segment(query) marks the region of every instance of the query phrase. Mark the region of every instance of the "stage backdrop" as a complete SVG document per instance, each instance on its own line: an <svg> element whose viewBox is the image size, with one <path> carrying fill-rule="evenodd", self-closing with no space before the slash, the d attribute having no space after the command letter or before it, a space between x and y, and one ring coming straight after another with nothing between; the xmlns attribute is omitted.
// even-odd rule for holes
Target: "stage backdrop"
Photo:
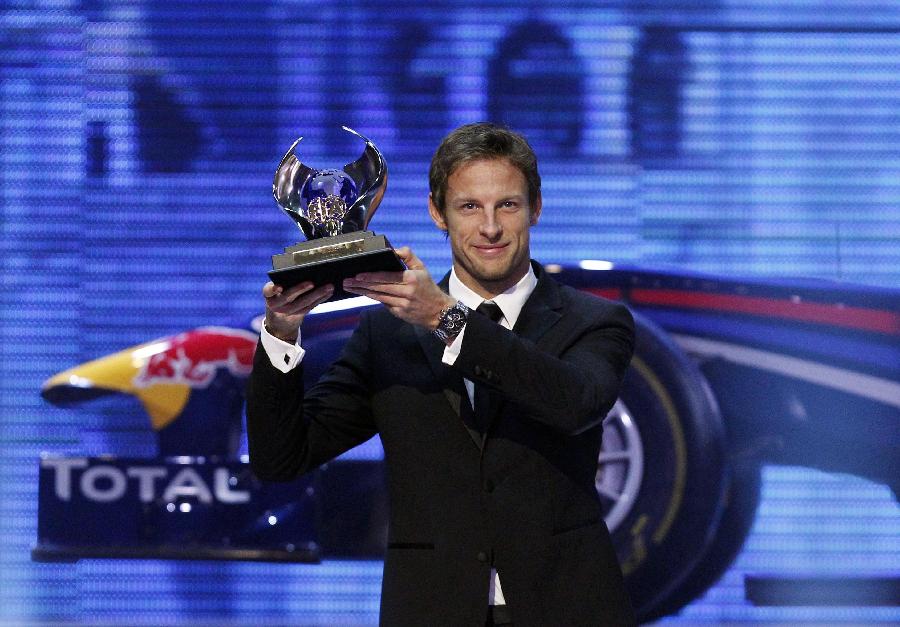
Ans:
<svg viewBox="0 0 900 627"><path fill-rule="evenodd" d="M0 210L2 214L2 317L0 367L0 621L207 622L327 624L376 621L381 568L378 562L329 562L319 566L213 563L86 561L73 565L32 564L28 552L35 539L38 456L42 451L63 454L109 453L92 409L53 409L38 397L41 381L64 368L178 330L247 318L259 310L259 294L271 254L301 238L270 197L271 177L279 158L298 135L305 136L299 152L311 165L341 165L358 157L360 145L339 128L348 125L375 140L390 164L390 187L372 225L397 245L409 244L438 276L449 267L448 247L426 215L427 162L439 138L458 124L485 119L501 121L528 134L542 161L545 211L533 239L536 258L565 263L599 259L736 274L808 275L900 287L900 4L875 0L748 0L527 2L298 0L206 1L5 1L0 12ZM855 479L781 467L765 469L761 512L744 552L716 587L673 620L899 621L897 608L753 608L742 600L744 573L896 574L900 566L900 513L887 488ZM140 439L127 452L153 454Z"/></svg>

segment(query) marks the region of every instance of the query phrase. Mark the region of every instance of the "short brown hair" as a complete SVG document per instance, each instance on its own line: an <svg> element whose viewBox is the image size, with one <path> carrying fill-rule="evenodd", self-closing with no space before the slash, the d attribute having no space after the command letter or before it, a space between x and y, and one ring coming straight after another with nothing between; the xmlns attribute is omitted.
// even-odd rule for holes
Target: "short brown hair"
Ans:
<svg viewBox="0 0 900 627"><path fill-rule="evenodd" d="M464 164L475 160L488 159L505 159L522 172L527 184L530 210L534 211L540 191L541 179L538 171L536 154L523 136L500 125L484 122L463 125L446 136L437 149L432 159L429 172L429 184L433 203L442 214L445 210L445 199L449 178L454 171Z"/></svg>

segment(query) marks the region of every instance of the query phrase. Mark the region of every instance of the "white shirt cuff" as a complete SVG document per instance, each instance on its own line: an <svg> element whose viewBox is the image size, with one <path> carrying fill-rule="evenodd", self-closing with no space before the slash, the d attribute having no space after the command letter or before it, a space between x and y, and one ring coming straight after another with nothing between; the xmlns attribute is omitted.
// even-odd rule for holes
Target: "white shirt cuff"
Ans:
<svg viewBox="0 0 900 627"><path fill-rule="evenodd" d="M270 361L275 368L283 373L287 373L296 367L302 360L305 354L305 350L300 345L300 334L298 330L298 336L295 344L291 344L275 337L268 332L264 323L261 329L261 343Z"/></svg>
<svg viewBox="0 0 900 627"><path fill-rule="evenodd" d="M453 366L460 352L465 331L465 325L458 335L454 339L445 349L442 358L442 362L446 365Z"/></svg>

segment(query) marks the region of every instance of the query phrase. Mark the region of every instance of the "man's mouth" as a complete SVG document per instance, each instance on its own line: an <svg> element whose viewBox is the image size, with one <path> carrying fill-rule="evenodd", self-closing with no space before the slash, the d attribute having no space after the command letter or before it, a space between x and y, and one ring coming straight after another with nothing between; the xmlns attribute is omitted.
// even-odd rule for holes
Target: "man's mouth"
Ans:
<svg viewBox="0 0 900 627"><path fill-rule="evenodd" d="M501 256L509 245L509 243L505 243L501 244L490 244L474 245L474 247L480 256L488 258L498 257Z"/></svg>

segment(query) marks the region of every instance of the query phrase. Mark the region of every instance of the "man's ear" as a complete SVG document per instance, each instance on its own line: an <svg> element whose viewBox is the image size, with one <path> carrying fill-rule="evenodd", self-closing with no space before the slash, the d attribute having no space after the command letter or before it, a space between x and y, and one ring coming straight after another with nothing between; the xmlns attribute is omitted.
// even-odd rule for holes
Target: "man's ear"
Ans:
<svg viewBox="0 0 900 627"><path fill-rule="evenodd" d="M446 232L448 230L445 218L442 212L437 207L434 202L431 194L429 194L428 203L429 215L439 230Z"/></svg>
<svg viewBox="0 0 900 627"><path fill-rule="evenodd" d="M538 222L542 209L542 196L539 190L535 201L535 205L530 214L530 226L535 226Z"/></svg>

